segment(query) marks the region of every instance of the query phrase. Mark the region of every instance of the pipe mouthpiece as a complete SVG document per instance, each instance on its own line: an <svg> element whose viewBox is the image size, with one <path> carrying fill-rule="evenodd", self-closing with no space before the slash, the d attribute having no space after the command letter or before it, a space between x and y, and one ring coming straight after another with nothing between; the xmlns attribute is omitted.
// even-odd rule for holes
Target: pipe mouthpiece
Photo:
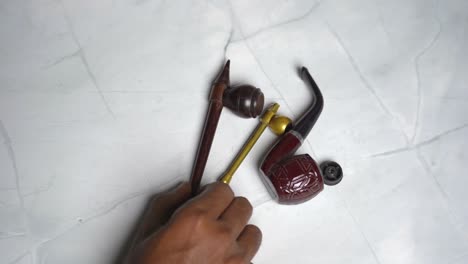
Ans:
<svg viewBox="0 0 468 264"><path fill-rule="evenodd" d="M301 78L304 79L306 75L305 75L308 71L308 69L307 68L303 66L301 69Z"/></svg>
<svg viewBox="0 0 468 264"><path fill-rule="evenodd" d="M323 108L323 97L321 92L318 86L310 74L306 67L301 67L301 77L310 87L313 95L312 102L310 106L296 123L293 129L294 130L301 135L303 139L305 139L315 124L317 120L320 115Z"/></svg>

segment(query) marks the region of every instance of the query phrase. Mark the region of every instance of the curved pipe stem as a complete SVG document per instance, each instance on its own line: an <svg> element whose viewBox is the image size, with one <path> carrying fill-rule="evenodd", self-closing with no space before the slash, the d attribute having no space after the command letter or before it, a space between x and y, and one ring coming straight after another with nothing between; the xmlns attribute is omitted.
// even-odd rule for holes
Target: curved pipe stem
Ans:
<svg viewBox="0 0 468 264"><path fill-rule="evenodd" d="M292 130L296 131L304 140L308 135L315 124L322 111L324 104L323 96L318 86L310 74L306 67L302 67L301 72L301 78L309 83L310 87L311 86L314 98L310 106L299 119L296 123Z"/></svg>

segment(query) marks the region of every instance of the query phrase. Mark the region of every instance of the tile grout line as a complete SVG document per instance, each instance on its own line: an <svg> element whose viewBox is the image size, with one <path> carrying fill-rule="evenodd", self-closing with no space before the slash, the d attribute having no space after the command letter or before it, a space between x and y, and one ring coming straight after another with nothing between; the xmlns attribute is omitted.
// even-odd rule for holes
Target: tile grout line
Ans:
<svg viewBox="0 0 468 264"><path fill-rule="evenodd" d="M12 167L15 177L16 191L18 198L20 202L21 208L24 212L24 201L23 197L21 193L21 187L18 170L16 156L15 152L13 148L11 139L2 120L0 120L0 134L3 138L5 148L6 147L8 155L10 159Z"/></svg>
<svg viewBox="0 0 468 264"><path fill-rule="evenodd" d="M373 154L369 156L367 156L368 158L381 157L385 156L413 150L418 149L436 142L441 139L452 134L464 129L468 127L468 123L457 127L450 129L435 136L427 140L421 142L412 146L401 148L399 148L379 153Z"/></svg>
<svg viewBox="0 0 468 264"><path fill-rule="evenodd" d="M356 218L351 211L345 199L342 198L341 194L342 193L338 191L339 195L340 193L340 198L343 202L345 206L346 210L352 219L358 230L361 235L365 241L366 244L370 250L377 264L381 264L381 262L379 259L377 254L372 246L371 242L369 240L365 234Z"/></svg>
<svg viewBox="0 0 468 264"><path fill-rule="evenodd" d="M325 23L330 33L332 34L340 48L342 49L348 58L348 60L361 81L362 83L377 101L377 102L381 108L385 113L385 114L393 119L395 119L394 115L392 114L390 110L383 101L372 86L364 75L364 74L359 67L355 59L350 52L346 47L343 41L339 35L328 22L325 18L323 23ZM402 124L397 120L400 132L404 138L407 146L411 143L408 137L402 128Z"/></svg>
<svg viewBox="0 0 468 264"><path fill-rule="evenodd" d="M301 21L309 16L321 5L323 1L315 1L315 4L308 10L303 14L297 17L289 19L285 21L281 22L261 28L250 34L249 33L246 37L243 33L241 38L239 39L233 40L232 43L234 43L246 41L259 35L263 33L271 30L275 28L281 27L286 25Z"/></svg>
<svg viewBox="0 0 468 264"><path fill-rule="evenodd" d="M87 73L92 82L96 89L107 111L114 120L116 117L105 97L104 94L99 85L96 77L92 71L85 55L81 44L75 32L72 22L62 1L59 1L63 11L63 15L71 34L73 40L79 49L71 55L75 56L79 56L80 59L85 67Z"/></svg>
<svg viewBox="0 0 468 264"><path fill-rule="evenodd" d="M423 101L423 97L421 83L421 75L419 63L421 58L433 47L439 38L442 32L442 22L441 22L437 12L438 0L434 0L433 5L434 19L437 24L437 30L432 39L415 57L413 60L414 68L415 72L417 93L418 98L417 102L416 119L414 126L414 130L411 139L411 144L414 144L420 127L420 119L422 108Z"/></svg>
<svg viewBox="0 0 468 264"><path fill-rule="evenodd" d="M31 252L27 251L23 253L12 261L12 262L9 263L11 264L15 264L22 260L22 259L28 255L30 255L30 253Z"/></svg>
<svg viewBox="0 0 468 264"><path fill-rule="evenodd" d="M441 194L443 199L446 204L446 209L448 213L448 217L451 224L455 229L457 231L461 233L463 232L459 230L457 224L453 222L457 217L457 213L453 210L457 208L452 208L450 205L451 200L449 196L445 191L440 182L430 168L428 162L423 156L419 149L416 149L415 151L418 159L424 169L434 182L438 190ZM468 246L468 240L462 233L462 238L463 242L465 242L465 247Z"/></svg>

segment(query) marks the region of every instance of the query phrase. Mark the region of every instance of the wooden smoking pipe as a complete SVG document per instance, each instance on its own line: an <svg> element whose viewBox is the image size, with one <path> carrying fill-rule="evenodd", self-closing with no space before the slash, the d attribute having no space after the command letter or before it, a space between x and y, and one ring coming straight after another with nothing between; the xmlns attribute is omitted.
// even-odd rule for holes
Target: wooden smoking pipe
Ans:
<svg viewBox="0 0 468 264"><path fill-rule="evenodd" d="M209 154L223 106L226 106L239 116L247 118L257 117L262 112L264 105L264 96L260 89L250 85L242 85L234 87L230 87L230 80L229 76L230 64L229 59L223 69L213 84L211 90L209 98L209 105L202 134L194 163L190 180L194 196L198 191L203 174Z"/></svg>
<svg viewBox="0 0 468 264"><path fill-rule="evenodd" d="M273 132L277 134L281 134L285 132L291 122L288 117L278 116L276 114L279 108L279 104L275 103L270 106L264 113L260 119L260 123L245 144L222 177L220 179L221 182L228 184L230 183L234 174L255 144L260 137L268 126Z"/></svg>
<svg viewBox="0 0 468 264"><path fill-rule="evenodd" d="M307 154L293 156L313 127L321 113L324 103L322 93L310 74L306 67L301 68L301 78L310 84L314 97L313 102L298 121L279 139L266 155L260 167L265 182L271 194L282 204L295 204L304 202L314 197L323 190L324 184L331 185L335 185L340 182L343 176L341 167L336 162L328 162L323 164L322 169L322 173L316 162Z"/></svg>

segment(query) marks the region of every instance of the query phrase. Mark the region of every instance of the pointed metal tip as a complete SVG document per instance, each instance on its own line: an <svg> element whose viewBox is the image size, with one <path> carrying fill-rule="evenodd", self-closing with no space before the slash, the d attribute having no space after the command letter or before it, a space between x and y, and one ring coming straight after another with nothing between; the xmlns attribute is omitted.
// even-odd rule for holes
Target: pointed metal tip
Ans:
<svg viewBox="0 0 468 264"><path fill-rule="evenodd" d="M215 83L222 83L227 85L228 86L229 86L230 78L230 60L227 60L227 61L223 69L216 80Z"/></svg>

